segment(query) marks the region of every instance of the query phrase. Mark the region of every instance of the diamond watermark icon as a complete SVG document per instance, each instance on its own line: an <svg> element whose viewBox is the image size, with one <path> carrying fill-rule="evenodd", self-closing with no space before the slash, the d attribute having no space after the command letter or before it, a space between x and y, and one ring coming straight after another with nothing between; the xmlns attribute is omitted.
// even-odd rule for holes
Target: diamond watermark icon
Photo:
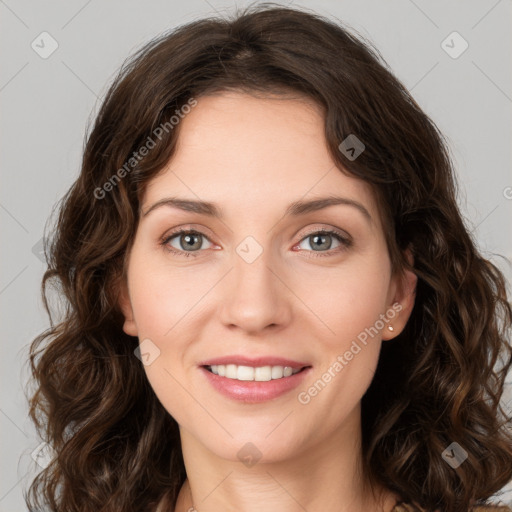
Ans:
<svg viewBox="0 0 512 512"><path fill-rule="evenodd" d="M338 148L350 161L354 161L365 149L364 143L354 134L350 134L339 144Z"/></svg>
<svg viewBox="0 0 512 512"><path fill-rule="evenodd" d="M46 263L45 255L44 250L44 245L45 241L42 237L32 248L32 252L42 263Z"/></svg>
<svg viewBox="0 0 512 512"><path fill-rule="evenodd" d="M469 46L468 42L463 38L461 34L456 31L452 31L441 43L441 48L453 59L457 59L466 51Z"/></svg>
<svg viewBox="0 0 512 512"><path fill-rule="evenodd" d="M41 468L45 469L50 463L55 456L54 451L48 443L42 441L31 453L31 457Z"/></svg>
<svg viewBox="0 0 512 512"><path fill-rule="evenodd" d="M160 355L160 351L159 347L148 338L145 338L140 344L134 351L135 356L142 361L144 366L148 366L152 364Z"/></svg>
<svg viewBox="0 0 512 512"><path fill-rule="evenodd" d="M443 458L451 467L455 469L461 465L468 457L468 453L456 442L452 442L442 453Z"/></svg>
<svg viewBox="0 0 512 512"><path fill-rule="evenodd" d="M247 442L237 453L238 457L243 464L248 467L251 467L257 463L261 458L262 454L258 448L251 442Z"/></svg>
<svg viewBox="0 0 512 512"><path fill-rule="evenodd" d="M263 250L262 246L251 236L248 236L237 246L236 251L247 263L252 263L262 254Z"/></svg>
<svg viewBox="0 0 512 512"><path fill-rule="evenodd" d="M50 57L57 49L59 46L58 42L47 32L43 31L32 41L31 46L32 48L41 58L46 59Z"/></svg>

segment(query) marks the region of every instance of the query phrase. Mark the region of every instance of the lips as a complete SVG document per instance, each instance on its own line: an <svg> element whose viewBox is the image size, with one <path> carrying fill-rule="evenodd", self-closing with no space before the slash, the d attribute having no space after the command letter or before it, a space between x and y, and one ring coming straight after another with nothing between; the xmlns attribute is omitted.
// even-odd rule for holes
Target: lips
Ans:
<svg viewBox="0 0 512 512"><path fill-rule="evenodd" d="M200 363L199 367L207 382L221 394L233 400L248 403L260 403L277 398L291 391L299 385L310 372L311 366L306 363L279 357L267 357L249 358L244 356L232 355L207 360ZM238 374L231 373L235 368L242 373ZM250 373L254 368L254 375Z"/></svg>
<svg viewBox="0 0 512 512"><path fill-rule="evenodd" d="M244 381L223 377L215 374L209 371L204 367L200 367L201 373L205 379L205 382L212 386L212 388L228 399L248 403L259 403L264 402L278 398L287 394L300 385L311 371L311 367L307 367L303 370L293 375L275 380L265 381L261 382L257 381Z"/></svg>

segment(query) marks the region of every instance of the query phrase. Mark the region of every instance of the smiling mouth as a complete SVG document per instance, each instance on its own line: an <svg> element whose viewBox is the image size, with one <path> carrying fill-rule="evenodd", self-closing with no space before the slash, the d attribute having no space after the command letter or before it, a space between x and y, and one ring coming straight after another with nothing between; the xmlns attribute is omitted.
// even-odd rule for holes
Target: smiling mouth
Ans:
<svg viewBox="0 0 512 512"><path fill-rule="evenodd" d="M205 365L204 368L216 375L230 379L242 381L256 381L261 382L286 378L301 372L309 367L308 365L298 369L294 369L289 366L281 366L277 365L273 366L267 365L268 366L255 367L231 364L227 364L225 365Z"/></svg>

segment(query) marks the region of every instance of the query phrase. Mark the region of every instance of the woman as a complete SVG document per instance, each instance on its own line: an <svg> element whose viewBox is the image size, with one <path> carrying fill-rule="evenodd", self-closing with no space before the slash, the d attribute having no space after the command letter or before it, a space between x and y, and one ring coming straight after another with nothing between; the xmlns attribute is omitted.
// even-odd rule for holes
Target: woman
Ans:
<svg viewBox="0 0 512 512"><path fill-rule="evenodd" d="M452 167L442 135L372 49L339 25L301 10L264 5L247 10L231 20L208 19L191 23L150 42L124 66L107 94L85 148L81 174L62 203L42 288L54 277L69 304L63 319L36 339L31 348L31 367L40 387L31 399L31 416L57 456L31 485L31 496L59 511L260 511L462 511L496 509L487 500L512 479L512 442L506 414L498 405L512 360L507 338L512 319L501 271L480 255L458 211Z"/></svg>

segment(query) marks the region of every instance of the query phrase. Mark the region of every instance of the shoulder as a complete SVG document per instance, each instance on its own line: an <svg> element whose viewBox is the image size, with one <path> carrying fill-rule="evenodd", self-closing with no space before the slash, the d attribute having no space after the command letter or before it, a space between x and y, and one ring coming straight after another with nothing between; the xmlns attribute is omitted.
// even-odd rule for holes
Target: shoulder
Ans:
<svg viewBox="0 0 512 512"><path fill-rule="evenodd" d="M512 512L512 508L508 506L504 505L482 505L471 508L469 512ZM404 502L400 502L395 505L391 512L426 512L422 509L419 509L409 504Z"/></svg>

